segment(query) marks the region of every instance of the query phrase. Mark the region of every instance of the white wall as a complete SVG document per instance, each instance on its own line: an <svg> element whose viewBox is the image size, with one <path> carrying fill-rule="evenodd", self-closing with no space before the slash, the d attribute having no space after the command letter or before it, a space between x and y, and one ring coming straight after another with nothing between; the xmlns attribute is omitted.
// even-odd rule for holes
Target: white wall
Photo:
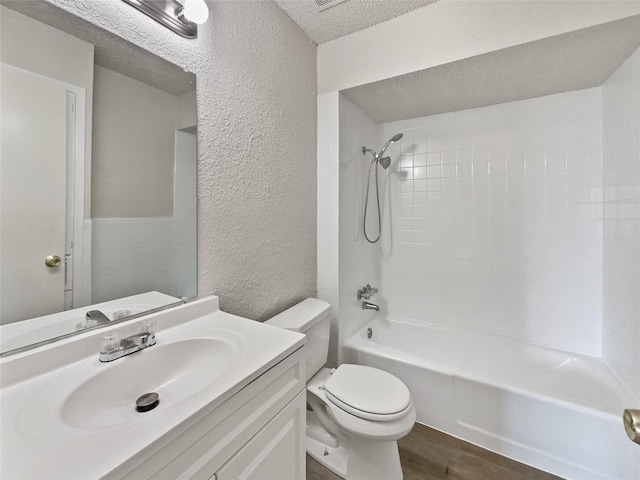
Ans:
<svg viewBox="0 0 640 480"><path fill-rule="evenodd" d="M0 19L2 23L0 30L2 38L0 56L3 62L84 88L85 92L85 132L92 132L93 84L94 46L77 38L2 6L0 6ZM92 144L90 135L85 135L85 217L89 218L91 193L90 185Z"/></svg>
<svg viewBox="0 0 640 480"><path fill-rule="evenodd" d="M176 255L176 290L181 296L192 297L197 294L197 286L194 282L197 277L197 245L193 239L193 232L197 232L197 204L196 200L197 182L197 142L196 135L189 133L176 131L176 151L174 197L174 207Z"/></svg>
<svg viewBox="0 0 640 480"><path fill-rule="evenodd" d="M444 64L485 53L545 38L640 13L640 1L562 1L558 2L526 1L472 1L441 0L432 4L370 28L318 45L318 89L320 93L348 88Z"/></svg>
<svg viewBox="0 0 640 480"><path fill-rule="evenodd" d="M633 54L603 85L603 126L604 242L603 266L604 280L603 300L604 304L603 357L640 402L640 49Z"/></svg>
<svg viewBox="0 0 640 480"><path fill-rule="evenodd" d="M175 177L167 196L173 199L171 217L93 218L93 260L92 295L93 303L108 301L126 296L155 290L177 297L192 297L196 295L196 245L193 238L196 226L196 141L194 134L175 131Z"/></svg>
<svg viewBox="0 0 640 480"><path fill-rule="evenodd" d="M372 244L367 242L363 234L362 225L366 191L368 167L372 159L370 154L363 155L362 150L363 145L379 153L380 146L380 126L374 122L359 108L343 95L340 95L339 104L340 139L339 148L339 233L339 308L341 317L351 319L340 324L339 339L346 339L367 322L373 319L375 312L362 309L356 295L358 290L368 284L376 287L380 287L380 242ZM375 170L372 169L367 218L367 236L372 239L376 238L378 230L375 189ZM386 172L379 172L379 181L381 202L385 202L387 191ZM374 296L370 301L379 304L382 296Z"/></svg>
<svg viewBox="0 0 640 480"><path fill-rule="evenodd" d="M176 128L180 130L195 127L197 124L197 104L196 91L192 90L183 94L178 97L178 118Z"/></svg>
<svg viewBox="0 0 640 480"><path fill-rule="evenodd" d="M178 121L179 97L173 95L96 64L94 79L94 103L91 218L103 218L168 217L173 215L173 199L175 132Z"/></svg>
<svg viewBox="0 0 640 480"><path fill-rule="evenodd" d="M400 131L405 137L388 150L394 161L389 177L389 202L385 207L381 295L387 300L387 311L391 318L433 323L504 336L592 355L600 355L602 295L601 263L602 257L601 220L601 88L584 90L446 114L384 124L380 144Z"/></svg>
<svg viewBox="0 0 640 480"><path fill-rule="evenodd" d="M338 350L335 346L339 343L338 328L340 315L339 308L339 158L339 95L337 91L318 95L317 102L318 119L317 130L317 273L317 298L330 303L332 307L331 328L331 345L328 363L336 367L338 363Z"/></svg>
<svg viewBox="0 0 640 480"><path fill-rule="evenodd" d="M197 40L183 39L123 2L99 2L84 0L46 0L90 22L102 27L196 74L198 113L198 294L219 294L223 310L252 318L265 319L316 292L316 90L315 47L304 34L276 4L271 2L209 2L211 12L208 22L200 27Z"/></svg>

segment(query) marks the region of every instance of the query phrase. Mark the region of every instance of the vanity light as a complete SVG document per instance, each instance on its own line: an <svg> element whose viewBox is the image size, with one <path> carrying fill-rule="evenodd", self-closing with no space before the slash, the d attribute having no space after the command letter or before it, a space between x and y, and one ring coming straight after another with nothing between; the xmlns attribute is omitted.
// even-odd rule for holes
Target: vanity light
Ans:
<svg viewBox="0 0 640 480"><path fill-rule="evenodd" d="M209 13L208 8L204 0L123 0L173 31L186 38L197 38L197 24L202 24L207 20Z"/></svg>
<svg viewBox="0 0 640 480"><path fill-rule="evenodd" d="M208 18L209 12L208 8L204 0L184 0L184 5L181 11L182 16L185 20L190 21L197 24L201 24L205 23Z"/></svg>

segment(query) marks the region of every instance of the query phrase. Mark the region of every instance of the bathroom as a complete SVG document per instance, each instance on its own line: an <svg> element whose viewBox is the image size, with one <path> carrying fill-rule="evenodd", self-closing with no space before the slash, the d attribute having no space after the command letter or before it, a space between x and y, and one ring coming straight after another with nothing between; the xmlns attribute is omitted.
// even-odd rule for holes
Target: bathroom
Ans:
<svg viewBox="0 0 640 480"><path fill-rule="evenodd" d="M223 311L263 322L307 297L317 297L332 304L330 365L344 361L344 344L374 318L384 318L512 339L602 359L636 400L624 408L637 408L640 392L638 383L640 326L638 298L638 129L628 132L632 139L620 172L610 157L617 155L610 135L618 135L617 114L607 111L608 86L616 79L608 75L592 85L456 108L457 113L420 113L379 121L357 104L358 88L383 89L381 100L393 104L398 87L384 81L499 51L549 39L610 22L636 19L640 11L636 2L436 2L352 34L331 40L311 40L285 11L289 2L208 2L211 14L194 39L183 39L121 2L85 2L77 0L47 1L116 34L197 76L198 143L197 296L218 295ZM382 237L378 244L367 245L361 232L369 157L362 155L362 146L376 150L397 132L405 136L386 150L393 164L380 173ZM527 163L527 176L515 177L513 147L535 148L543 165ZM370 301L379 304L382 312L362 311L355 292L369 283L380 290ZM477 146L486 159L448 162L451 152L466 150L475 155ZM560 108L560 139L548 132L546 118ZM569 153L577 151L587 164L571 165ZM471 168L464 187L454 181L467 168ZM632 110L624 124L632 128L638 117ZM637 98L620 102L637 108ZM374 212L367 227L376 230ZM565 165L554 162L564 153ZM625 436L620 419L617 433ZM525 136L514 143L516 133Z"/></svg>

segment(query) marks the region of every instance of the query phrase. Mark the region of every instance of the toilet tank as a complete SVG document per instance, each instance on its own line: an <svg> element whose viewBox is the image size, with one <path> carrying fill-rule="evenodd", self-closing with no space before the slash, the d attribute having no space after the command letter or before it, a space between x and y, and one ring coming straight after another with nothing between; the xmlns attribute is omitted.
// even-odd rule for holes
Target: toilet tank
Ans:
<svg viewBox="0 0 640 480"><path fill-rule="evenodd" d="M328 354L330 331L330 317L331 306L326 302L312 298L308 298L268 320L266 324L302 333L307 336L305 345L308 353L306 365L306 377L307 381L326 364Z"/></svg>

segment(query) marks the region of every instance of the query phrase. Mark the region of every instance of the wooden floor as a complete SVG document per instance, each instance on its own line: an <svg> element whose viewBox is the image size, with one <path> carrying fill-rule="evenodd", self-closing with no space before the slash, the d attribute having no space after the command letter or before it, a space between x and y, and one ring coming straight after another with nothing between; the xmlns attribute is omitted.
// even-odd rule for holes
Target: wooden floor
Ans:
<svg viewBox="0 0 640 480"><path fill-rule="evenodd" d="M560 478L476 446L417 423L409 435L398 441L404 480L559 480ZM340 478L307 455L307 480L340 480Z"/></svg>

